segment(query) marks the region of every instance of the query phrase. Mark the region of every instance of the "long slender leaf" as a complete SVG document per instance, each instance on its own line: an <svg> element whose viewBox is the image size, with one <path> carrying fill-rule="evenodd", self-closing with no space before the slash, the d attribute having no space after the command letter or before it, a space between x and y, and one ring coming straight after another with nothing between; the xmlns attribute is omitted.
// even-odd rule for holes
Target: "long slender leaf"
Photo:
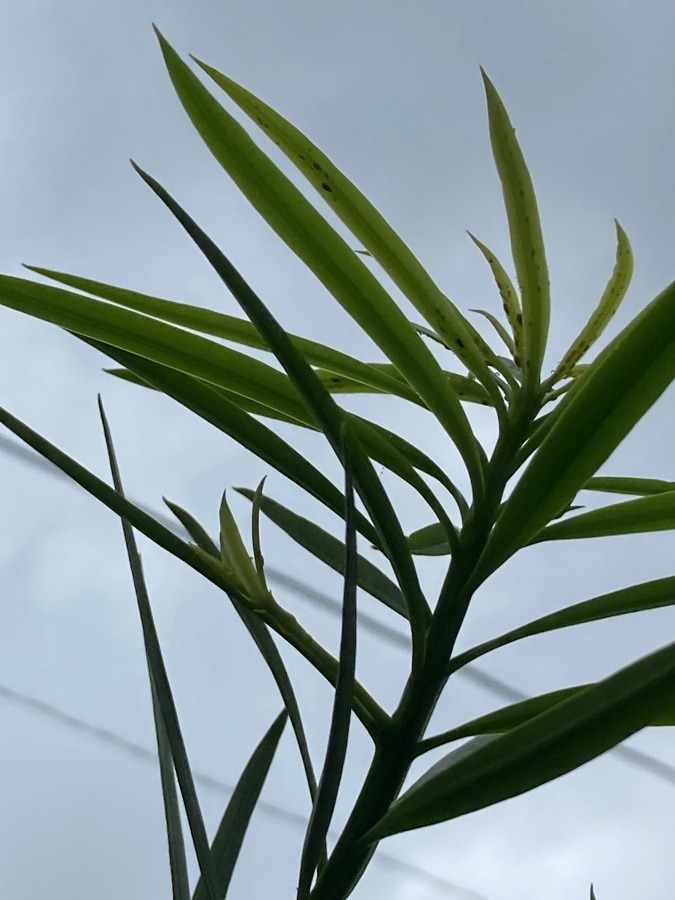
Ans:
<svg viewBox="0 0 675 900"><path fill-rule="evenodd" d="M550 378L552 385L558 380L567 376L592 345L601 335L617 310L627 291L633 273L633 260L632 251L627 236L619 223L615 220L617 239L616 262L612 273L598 305L584 327L575 339Z"/></svg>
<svg viewBox="0 0 675 900"><path fill-rule="evenodd" d="M429 751L452 741L475 736L504 733L519 726L563 701L572 697L591 686L586 684L561 689L525 699L501 708L456 727L443 733L423 740L418 747L418 755ZM675 698L672 704L647 724L651 726L675 726Z"/></svg>
<svg viewBox="0 0 675 900"><path fill-rule="evenodd" d="M269 348L249 321L212 310L155 297L74 275L34 266L26 266L30 270L56 281L130 309L200 333L218 337L253 348L269 351ZM294 335L288 336L310 363L363 386L399 396L417 403L421 402L417 394L398 374L394 367L366 363L317 342ZM470 380L457 375L451 381L461 398L461 389L465 388L469 395L466 399L478 398L475 402L485 402L485 392L481 394L479 385L472 389Z"/></svg>
<svg viewBox="0 0 675 900"><path fill-rule="evenodd" d="M646 496L675 490L675 482L657 479L629 477L607 476L599 476L590 479L585 485L583 489L601 492Z"/></svg>
<svg viewBox="0 0 675 900"><path fill-rule="evenodd" d="M158 32L164 59L176 92L193 124L215 157L265 220L314 273L335 298L369 335L403 375L438 419L460 451L477 493L482 491L482 454L459 400L445 378L438 363L400 309L360 259L292 183L256 145L237 122L219 104Z"/></svg>
<svg viewBox="0 0 675 900"><path fill-rule="evenodd" d="M341 411L276 320L220 250L161 186L147 174L137 169L140 175L175 216L197 244L272 349L322 429L338 458L342 452L342 434L345 423ZM420 588L415 567L394 509L370 461L357 440L352 440L351 464L356 487L379 535L407 603L413 636L413 661L419 662L423 637L430 614L430 610Z"/></svg>
<svg viewBox="0 0 675 900"><path fill-rule="evenodd" d="M245 607L245 599L239 592L239 585L228 577L225 568L206 553L184 541L151 515L122 496L107 484L0 406L0 423L6 427L107 507L125 519L154 542L190 566ZM337 661L301 627L295 618L279 607L268 618L267 623L300 653L334 686L337 678ZM373 739L379 739L381 729L388 722L388 716L358 682L355 692L355 712Z"/></svg>
<svg viewBox="0 0 675 900"><path fill-rule="evenodd" d="M501 99L488 77L482 71L487 101L490 137L494 157L502 187L510 234L512 252L521 294L523 320L522 325L523 344L522 351L522 362L526 383L533 390L538 383L547 339L550 314L550 299L548 271L535 194L529 173L513 127Z"/></svg>
<svg viewBox="0 0 675 900"><path fill-rule="evenodd" d="M257 97L214 68L196 59L195 61L214 81L279 147L379 264L435 331L483 385L498 405L502 402L491 373L474 339L475 331L453 303L442 293L412 252L369 201L308 137Z"/></svg>
<svg viewBox="0 0 675 900"><path fill-rule="evenodd" d="M458 655L451 660L450 671L455 671L479 657L521 639L551 631L596 621L606 618L659 608L675 604L675 576L669 576L619 589L567 607L542 617Z"/></svg>
<svg viewBox="0 0 675 900"><path fill-rule="evenodd" d="M338 681L336 685L332 715L324 765L304 842L299 873L297 895L298 900L306 900L309 896L312 881L317 868L333 814L346 758L355 680L357 633L357 569L358 565L356 532L354 517L354 494L350 467L351 443L346 430L343 426L345 473L346 522L345 535L344 583Z"/></svg>
<svg viewBox="0 0 675 900"><path fill-rule="evenodd" d="M675 686L675 644L670 644L571 697L500 737L478 737L437 763L395 803L365 839L374 840L386 835L448 820L518 795L571 771L608 750L645 726L656 717L672 709Z"/></svg>
<svg viewBox="0 0 675 900"><path fill-rule="evenodd" d="M275 754L277 746L285 725L287 715L285 711L279 715L254 751L241 776L231 796L211 846L211 852L216 872L218 894L219 900L224 900L228 892L231 879L250 820ZM209 896L204 880L200 879L191 900L208 900Z"/></svg>
<svg viewBox="0 0 675 900"><path fill-rule="evenodd" d="M575 539L668 530L675 528L675 490L643 497L592 510L554 523L544 529L533 539L533 543L550 540Z"/></svg>
<svg viewBox="0 0 675 900"><path fill-rule="evenodd" d="M432 523L413 532L408 536L407 540L409 549L413 554L429 556L449 555L451 551L446 532L439 523Z"/></svg>
<svg viewBox="0 0 675 900"><path fill-rule="evenodd" d="M216 874L207 838L206 832L180 727L176 708L167 674L143 576L141 562L131 524L122 517L122 526L134 583L151 681L170 748L172 757L201 874L205 885L204 900L220 900L217 888ZM99 396L99 406L115 491L124 497L122 484L109 425ZM161 733L159 729L157 735L159 741Z"/></svg>
<svg viewBox="0 0 675 900"><path fill-rule="evenodd" d="M301 516L274 500L264 495L260 498L260 509L272 521L295 541L335 571L344 576L345 556L345 548L344 543L311 521ZM358 554L357 561L357 583L359 587L379 600L385 605L406 619L408 614L405 602L398 587L382 572L366 558ZM252 501L255 493L247 488L235 488L238 493Z"/></svg>
<svg viewBox="0 0 675 900"><path fill-rule="evenodd" d="M475 575L477 582L493 571L517 549L527 543L553 518L570 503L644 414L655 402L675 378L675 285L671 285L662 292L600 355L575 388L562 400L553 424L504 506Z"/></svg>

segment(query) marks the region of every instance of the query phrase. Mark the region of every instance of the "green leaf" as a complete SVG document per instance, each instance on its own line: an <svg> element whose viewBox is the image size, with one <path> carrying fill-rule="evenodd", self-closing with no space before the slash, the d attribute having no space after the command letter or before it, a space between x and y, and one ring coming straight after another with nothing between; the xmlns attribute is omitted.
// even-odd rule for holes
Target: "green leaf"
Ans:
<svg viewBox="0 0 675 900"><path fill-rule="evenodd" d="M273 522L300 545L335 571L344 576L345 548L344 543L315 524L272 499L263 495L260 499L260 509ZM407 607L399 589L391 580L366 558L359 555L357 567L357 582L359 587L405 618L408 616ZM239 494L253 501L254 493L246 488L234 488Z"/></svg>
<svg viewBox="0 0 675 900"><path fill-rule="evenodd" d="M650 495L675 490L675 482L657 479L628 477L601 476L592 478L584 485L583 489L601 492L636 495Z"/></svg>
<svg viewBox="0 0 675 900"><path fill-rule="evenodd" d="M121 363L141 378L218 428L304 489L338 515L342 515L344 500L340 491L302 455L263 424L258 421L225 396L200 380L185 375L173 369L107 345L96 343L97 349ZM360 514L357 527L364 537L379 546L381 540L372 525Z"/></svg>
<svg viewBox="0 0 675 900"><path fill-rule="evenodd" d="M604 594L562 609L542 617L488 641L453 658L450 664L450 671L455 671L477 658L487 653L521 639L548 632L617 616L659 608L675 604L675 575L634 585Z"/></svg>
<svg viewBox="0 0 675 900"><path fill-rule="evenodd" d="M333 296L375 342L416 391L444 428L460 451L476 491L482 491L482 455L460 402L445 378L438 363L400 309L356 254L292 183L254 143L239 124L221 107L165 40L157 33L173 85L191 121L215 157L265 220L312 271Z"/></svg>
<svg viewBox="0 0 675 900"><path fill-rule="evenodd" d="M479 249L487 261L490 267L501 297L503 308L510 326L513 339L512 351L516 365L520 366L522 361L522 312L517 291L505 269L493 252L473 235L469 232L469 237Z"/></svg>
<svg viewBox="0 0 675 900"><path fill-rule="evenodd" d="M329 734L324 765L304 841L298 880L297 900L305 900L309 897L312 881L317 868L333 814L346 758L355 683L357 631L357 543L354 514L355 510L350 464L352 444L347 431L343 426L342 433L344 443L343 456L345 463L345 496L346 500L345 519L345 541L344 582L338 680L336 686Z"/></svg>
<svg viewBox="0 0 675 900"><path fill-rule="evenodd" d="M225 490L222 496L219 513L221 558L224 565L232 570L244 589L249 598L254 602L256 606L265 607L273 600L265 586L242 538L238 527L227 502Z"/></svg>
<svg viewBox="0 0 675 900"><path fill-rule="evenodd" d="M475 736L505 733L519 726L563 701L572 697L591 686L584 684L550 692L516 702L470 721L439 735L423 740L418 747L417 755L420 755L452 741ZM647 724L651 726L675 726L675 698L671 705Z"/></svg>
<svg viewBox="0 0 675 900"><path fill-rule="evenodd" d="M126 518L122 518L122 526L137 599L145 649L153 692L162 720L183 799L187 818L201 874L204 881L204 900L220 900L217 888L216 876L205 829L177 713L156 630L132 526ZM119 470L110 430L100 397L99 407L115 490L120 496L124 496ZM180 820L172 823L172 830L180 829ZM162 735L160 728L157 733L158 742Z"/></svg>
<svg viewBox="0 0 675 900"><path fill-rule="evenodd" d="M338 170L325 154L294 126L257 97L209 65L195 59L197 64L271 139L298 169L377 262L443 341L483 385L498 406L503 402L492 375L475 340L475 330L457 308L441 291L408 247L355 185Z"/></svg>
<svg viewBox="0 0 675 900"><path fill-rule="evenodd" d="M417 530L409 535L407 539L409 549L413 554L429 556L449 555L451 550L446 533L440 523L433 523Z"/></svg>
<svg viewBox="0 0 675 900"><path fill-rule="evenodd" d="M246 320L208 309L159 298L73 275L33 266L27 266L31 271L119 305L191 330L221 338L253 348L269 351L268 347L252 324ZM322 368L362 387L395 395L419 404L421 399L392 365L366 363L314 341L293 335L288 336L311 364ZM487 396L480 386L461 376L453 376L450 380L460 398L484 403ZM469 395L465 399L461 393L463 389Z"/></svg>
<svg viewBox="0 0 675 900"><path fill-rule="evenodd" d="M573 501L578 491L585 485L644 414L656 401L675 378L675 284L667 288L602 352L593 365L560 403L550 429L503 507L474 577L477 584L499 566L520 547L528 543L553 518Z"/></svg>
<svg viewBox="0 0 675 900"><path fill-rule="evenodd" d="M495 161L502 187L509 228L512 252L522 300L522 331L523 335L522 362L526 385L533 391L538 384L547 340L550 314L550 297L548 271L539 217L533 185L513 127L500 97L485 73L481 69L486 92L490 137Z"/></svg>
<svg viewBox="0 0 675 900"><path fill-rule="evenodd" d="M285 710L279 715L254 751L234 789L211 846L211 851L216 872L219 900L226 897L235 865L253 812L275 754L287 717ZM203 879L199 879L192 900L209 900Z"/></svg>
<svg viewBox="0 0 675 900"><path fill-rule="evenodd" d="M669 530L675 527L675 491L671 491L643 497L589 511L550 525L544 529L533 539L532 544L549 540L576 539Z"/></svg>
<svg viewBox="0 0 675 900"><path fill-rule="evenodd" d="M616 262L610 278L597 307L582 330L572 343L569 349L555 370L550 379L551 384L567 376L592 345L602 334L617 310L627 291L633 273L633 260L632 251L627 236L617 221L615 220L617 240Z"/></svg>
<svg viewBox="0 0 675 900"><path fill-rule="evenodd" d="M160 184L136 167L140 175L178 220L192 238L267 342L327 438L337 456L342 460L342 435L345 422L342 412L318 379L310 366L294 346L280 325L222 252L165 190ZM421 658L421 647L430 615L428 604L420 588L416 570L395 511L370 461L358 441L353 438L351 445L351 464L357 490L380 537L383 548L391 563L407 604L413 637L413 660L416 665Z"/></svg>
<svg viewBox="0 0 675 900"><path fill-rule="evenodd" d="M485 310L479 309L472 309L472 311L484 317L493 327L503 342L514 358L516 357L515 345L511 336L499 320L491 313Z"/></svg>
<svg viewBox="0 0 675 900"><path fill-rule="evenodd" d="M395 803L375 827L364 837L371 842L387 835L452 819L520 794L569 772L611 748L672 708L675 685L675 644L670 644L567 699L501 736L475 738L437 763Z"/></svg>

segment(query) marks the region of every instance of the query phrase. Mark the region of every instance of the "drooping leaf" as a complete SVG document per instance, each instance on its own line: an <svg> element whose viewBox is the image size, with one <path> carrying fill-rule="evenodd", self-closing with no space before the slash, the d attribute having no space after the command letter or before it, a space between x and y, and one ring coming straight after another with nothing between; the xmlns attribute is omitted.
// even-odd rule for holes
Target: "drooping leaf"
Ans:
<svg viewBox="0 0 675 900"><path fill-rule="evenodd" d="M502 187L509 228L512 252L521 295L522 309L522 365L526 384L532 391L538 383L547 340L550 314L550 297L548 271L536 199L531 179L513 127L502 101L488 77L482 71L487 101L490 137L495 161Z"/></svg>
<svg viewBox="0 0 675 900"><path fill-rule="evenodd" d="M548 632L617 616L659 608L675 604L675 576L669 576L619 589L570 606L544 616L458 655L451 660L450 671L455 671L480 656L521 639Z"/></svg>
<svg viewBox="0 0 675 900"><path fill-rule="evenodd" d="M570 503L644 414L655 402L675 378L675 285L670 285L600 354L591 368L561 402L550 429L503 507L475 575L476 583L495 569L516 550L527 543L554 517Z"/></svg>
<svg viewBox="0 0 675 900"><path fill-rule="evenodd" d="M551 540L576 539L667 530L675 528L675 489L593 510L554 523L546 527L533 539L533 543Z"/></svg>
<svg viewBox="0 0 675 900"><path fill-rule="evenodd" d="M355 683L357 632L357 569L358 565L356 532L354 514L354 493L352 484L350 460L352 443L344 426L341 433L344 441L343 456L345 467L345 496L346 500L345 521L345 541L344 582L338 680L336 686L329 734L324 765L303 846L298 883L297 900L306 900L309 896L312 881L317 868L333 814L346 758Z"/></svg>
<svg viewBox="0 0 675 900"><path fill-rule="evenodd" d="M231 796L211 846L211 851L216 875L219 900L224 900L228 892L231 879L249 823L275 754L288 714L284 711L276 719L252 754ZM191 900L208 900L209 895L206 890L204 881L200 877Z"/></svg>
<svg viewBox="0 0 675 900"><path fill-rule="evenodd" d="M260 510L295 541L335 571L344 576L345 550L344 543L311 521L264 495L260 499ZM359 555L357 559L357 583L360 588L375 597L388 607L407 619L408 612L403 598L399 589L389 578L367 559ZM255 494L246 488L235 488L239 493L251 500Z"/></svg>
<svg viewBox="0 0 675 900"><path fill-rule="evenodd" d="M459 449L477 493L482 491L482 461L480 449L461 404L445 378L439 365L398 306L356 254L292 183L258 147L234 118L224 110L162 36L158 33L164 59L176 92L193 124L213 154L258 212L324 285L333 296L373 340L417 392Z"/></svg>
<svg viewBox="0 0 675 900"><path fill-rule="evenodd" d="M204 900L219 900L216 876L201 812L173 697L160 646L132 527L128 519L122 518L123 532L133 579L153 693L159 710L184 803L187 818L204 886ZM124 493L109 425L99 396L99 407L115 491L123 498ZM180 830L180 821L172 823L172 831ZM157 731L158 742L163 736L161 727Z"/></svg>
<svg viewBox="0 0 675 900"><path fill-rule="evenodd" d="M257 97L211 66L196 59L197 64L279 147L379 264L406 297L425 318L434 331L486 388L495 403L500 404L501 400L493 378L474 339L475 330L457 308L440 290L408 247L361 192L328 158L308 137Z"/></svg>
<svg viewBox="0 0 675 900"><path fill-rule="evenodd" d="M221 251L165 190L159 183L135 166L139 174L174 215L203 253L266 341L287 373L291 382L318 423L337 456L341 459L342 447L342 435L345 424L344 416L307 362L297 350L277 321ZM350 462L356 488L379 535L381 543L391 563L407 604L413 636L413 658L416 664L420 661L421 645L430 613L427 602L420 588L416 570L393 506L360 442L352 434Z"/></svg>
<svg viewBox="0 0 675 900"><path fill-rule="evenodd" d="M597 307L556 368L550 380L552 384L568 375L592 345L602 334L617 310L629 286L633 270L633 257L629 241L624 231L615 219L617 239L616 262L610 278Z"/></svg>
<svg viewBox="0 0 675 900"><path fill-rule="evenodd" d="M475 738L437 763L397 801L364 839L370 841L395 833L451 819L518 795L567 773L603 753L672 708L675 685L675 644L670 644L572 696L503 735Z"/></svg>

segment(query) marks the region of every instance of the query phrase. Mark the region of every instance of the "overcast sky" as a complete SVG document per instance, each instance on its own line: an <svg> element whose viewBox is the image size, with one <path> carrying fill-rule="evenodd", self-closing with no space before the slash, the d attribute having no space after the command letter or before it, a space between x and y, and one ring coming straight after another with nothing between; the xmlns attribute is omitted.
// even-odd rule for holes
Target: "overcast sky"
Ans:
<svg viewBox="0 0 675 900"><path fill-rule="evenodd" d="M508 242L499 186L491 159L479 67L484 66L507 104L535 181L548 249L554 306L548 368L552 368L595 304L614 263L614 216L627 229L636 257L634 281L611 336L675 277L674 13L664 0L572 0L566 3L471 0L210 3L203 0L120 0L107 4L26 0L3 9L0 37L0 271L21 275L21 262L39 264L234 313L237 307L176 223L131 170L129 156L160 179L218 241L287 328L376 361L375 349L239 195L196 136L170 86L150 24L154 20L181 54L194 53L254 91L310 135L385 214L460 308L499 308L490 276L466 229L508 258ZM0 495L2 499L0 671L0 896L145 900L171 896L157 769L127 749L58 721L6 692L21 692L150 750L154 741L142 643L118 520L78 489L0 450ZM670 897L675 874L672 844L675 785L608 755L547 787L469 817L387 840L381 850L491 900L584 898L595 881L598 900ZM107 472L95 394L103 392L128 493L157 509L164 495L189 508L215 532L219 496L226 486L255 486L268 468L230 441L165 400L102 374L103 358L56 329L0 308L0 393L5 406L98 473ZM192 762L205 775L232 784L281 705L270 678L224 597L144 540L142 547L149 586ZM460 643L466 646L548 611L630 583L672 574L671 534L536 547L512 562L479 593ZM484 660L484 668L520 690L533 693L598 678L673 638L675 612L662 610L512 647ZM256 814L232 888L233 898L293 898L302 831L262 810ZM671 390L607 464L606 473L674 479L675 437ZM359 648L359 675L385 706L394 704L405 674L404 653L365 633ZM405 429L461 479L455 456L426 418L395 402L362 398L350 407ZM331 695L311 670L292 652L284 654L299 691L315 758L321 760ZM264 791L265 800L304 816L309 811L295 746L286 734ZM421 900L449 896L413 874L375 863L353 896ZM267 562L338 597L340 582L268 526L262 535ZM457 678L433 721L439 730L500 704L495 695ZM323 642L336 647L339 622L288 591L278 595ZM338 816L344 816L368 762L369 743L356 725ZM273 472L266 483L269 494L335 529L335 520ZM629 744L675 767L675 735L666 729L636 735ZM338 471L320 440L298 434L297 446L337 478ZM216 828L226 797L206 785L199 789L209 829ZM426 524L424 509L393 484L408 530ZM435 589L444 564L426 559L420 567L425 586ZM482 410L472 418L487 441L492 421ZM250 511L237 497L232 505L243 523ZM394 624L365 597L362 609Z"/></svg>

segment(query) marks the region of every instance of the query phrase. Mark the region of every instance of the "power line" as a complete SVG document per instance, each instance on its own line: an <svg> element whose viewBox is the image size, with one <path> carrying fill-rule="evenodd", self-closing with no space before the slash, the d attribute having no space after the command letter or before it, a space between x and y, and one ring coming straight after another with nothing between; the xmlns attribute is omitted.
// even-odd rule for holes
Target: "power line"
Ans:
<svg viewBox="0 0 675 900"><path fill-rule="evenodd" d="M157 753L108 729L88 722L36 697L0 684L0 699L42 717L47 718L71 730L143 761L158 764ZM466 900L490 900L485 895L453 883L414 864L404 861L378 850L373 858L374 862L380 866L406 873L436 889ZM279 805L260 799L255 807L268 816L304 832L307 826L307 817ZM234 789L234 785L193 769L192 774L195 781L207 790L230 796ZM329 832L332 839L339 836L334 832Z"/></svg>

